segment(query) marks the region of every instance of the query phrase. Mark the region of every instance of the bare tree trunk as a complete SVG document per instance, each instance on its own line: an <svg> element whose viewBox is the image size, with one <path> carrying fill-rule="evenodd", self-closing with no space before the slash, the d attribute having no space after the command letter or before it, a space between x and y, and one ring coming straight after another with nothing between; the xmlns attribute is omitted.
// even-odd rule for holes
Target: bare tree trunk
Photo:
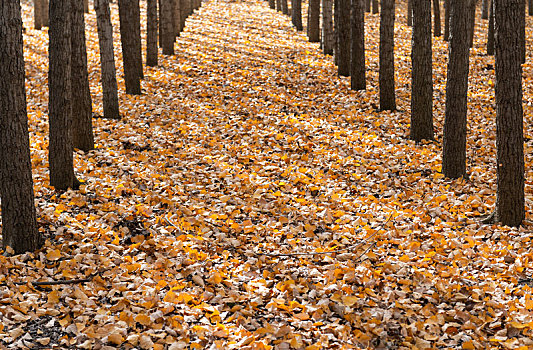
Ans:
<svg viewBox="0 0 533 350"><path fill-rule="evenodd" d="M157 9L157 0L147 0L147 20L146 53L146 66L158 66L158 58L157 35L158 28Z"/></svg>
<svg viewBox="0 0 533 350"><path fill-rule="evenodd" d="M380 63L379 70L380 110L396 110L395 93L394 60L394 38L395 0L381 0L380 36L379 59Z"/></svg>
<svg viewBox="0 0 533 350"><path fill-rule="evenodd" d="M413 0L413 23L412 46L412 82L411 105L411 124L410 137L417 142L424 140L432 140L434 137L433 130L432 105L433 88L432 81L432 64L431 19L431 3L427 0Z"/></svg>
<svg viewBox="0 0 533 350"><path fill-rule="evenodd" d="M161 38L162 43L163 55L174 55L174 38L175 36L173 28L172 17L172 0L161 0L161 7L162 9L161 14L162 40Z"/></svg>
<svg viewBox="0 0 533 350"><path fill-rule="evenodd" d="M370 2L373 0L365 0L365 11L367 12L371 12L371 7L372 3Z"/></svg>
<svg viewBox="0 0 533 350"><path fill-rule="evenodd" d="M274 0L268 0L269 4L269 6L271 9L275 9L275 7L276 1Z"/></svg>
<svg viewBox="0 0 533 350"><path fill-rule="evenodd" d="M470 25L468 31L468 32L470 47L471 48L473 47L475 32L475 25L476 21L475 20L476 2L474 1L475 2L471 2L469 8L468 8L466 13L467 13L470 19Z"/></svg>
<svg viewBox="0 0 533 350"><path fill-rule="evenodd" d="M441 29L441 23L440 8L440 4L439 0L433 0L434 20L434 36L439 38L442 34Z"/></svg>
<svg viewBox="0 0 533 350"><path fill-rule="evenodd" d="M111 119L120 119L118 97L115 62L114 58L113 35L113 31L109 6L109 0L94 0L94 5L97 18L97 26L100 50L101 70L101 76L103 95L103 104L104 118Z"/></svg>
<svg viewBox="0 0 533 350"><path fill-rule="evenodd" d="M289 14L288 5L288 1L286 0L281 0L281 4L282 12L283 14L287 15Z"/></svg>
<svg viewBox="0 0 533 350"><path fill-rule="evenodd" d="M494 12L494 0L490 0L489 17L489 26L488 30L487 47L487 55L494 55L495 47L495 43Z"/></svg>
<svg viewBox="0 0 533 350"><path fill-rule="evenodd" d="M350 41L351 35L350 21L351 17L350 14L351 4L350 0L339 0L339 21L338 25L339 45L338 68L338 74L341 76L349 76L351 67L351 39Z"/></svg>
<svg viewBox="0 0 533 350"><path fill-rule="evenodd" d="M276 0L276 10L280 12L282 11L282 9L281 0Z"/></svg>
<svg viewBox="0 0 533 350"><path fill-rule="evenodd" d="M496 158L497 170L497 195L495 215L495 219L504 225L513 226L519 226L525 217L524 185L525 181L524 168L522 86L522 60L520 36L521 24L516 19L522 16L522 0L495 0L495 28L496 32L495 57L496 82L495 86L496 100L496 134L497 154Z"/></svg>
<svg viewBox="0 0 533 350"><path fill-rule="evenodd" d="M291 12L292 22L295 27L298 31L302 31L303 29L302 19L301 12L301 0L292 0L291 3L292 9L291 7Z"/></svg>
<svg viewBox="0 0 533 350"><path fill-rule="evenodd" d="M135 18L135 1L125 0L118 0L119 8L120 28L123 62L125 83L126 87L126 93L136 95L141 94L140 78L138 69L137 56L137 44ZM170 15L170 8L167 13Z"/></svg>
<svg viewBox="0 0 533 350"><path fill-rule="evenodd" d="M366 79L365 56L364 25L364 17L365 15L362 0L351 0L351 11L350 26L351 40L350 52L348 57L349 61L351 57L350 68L350 85L352 90L362 90L366 89ZM350 37L348 34L348 41Z"/></svg>
<svg viewBox="0 0 533 350"><path fill-rule="evenodd" d="M83 2L80 0L71 0L71 48L72 52L71 61L72 110L77 112L73 114L72 134L74 147L84 151L88 151L94 148L94 141L92 121L92 101L90 91L88 76L87 57L84 15Z"/></svg>
<svg viewBox="0 0 533 350"><path fill-rule="evenodd" d="M526 62L526 11L526 7L525 0L522 0L520 3L519 21L520 25L520 42L521 46L520 47L522 60L522 64Z"/></svg>
<svg viewBox="0 0 533 350"><path fill-rule="evenodd" d="M444 40L447 41L449 40L449 32L450 12L450 0L444 0L445 18L444 17L445 22L444 31Z"/></svg>
<svg viewBox="0 0 533 350"><path fill-rule="evenodd" d="M41 0L35 0L33 1L34 7L34 28L39 31L42 27L43 23L43 13L42 13L44 10L42 5L43 5Z"/></svg>
<svg viewBox="0 0 533 350"><path fill-rule="evenodd" d="M412 5L412 0L407 0L407 24L408 26L412 26L412 18L413 14Z"/></svg>
<svg viewBox="0 0 533 350"><path fill-rule="evenodd" d="M322 24L323 22L322 31L322 45L323 53L329 55L333 54L334 42L333 24L332 11L332 0L322 0L322 10L323 8L322 17Z"/></svg>
<svg viewBox="0 0 533 350"><path fill-rule="evenodd" d="M181 1L179 0L173 0L173 17L172 15L173 23L173 29L175 33L175 34L174 43L176 38L176 37L180 36L182 28L181 27Z"/></svg>
<svg viewBox="0 0 533 350"><path fill-rule="evenodd" d="M21 13L19 1L0 1L0 63L0 109L0 189L2 221L2 246L4 250L9 246L18 254L28 251L36 251L43 243L37 227L33 188L25 89L25 80Z"/></svg>
<svg viewBox="0 0 533 350"><path fill-rule="evenodd" d="M379 12L379 0L372 0L372 13L374 14L378 14Z"/></svg>
<svg viewBox="0 0 533 350"><path fill-rule="evenodd" d="M339 10L339 0L333 0L334 2L333 20L334 30L334 63L337 67L339 63L339 28L338 24L340 20Z"/></svg>
<svg viewBox="0 0 533 350"><path fill-rule="evenodd" d="M47 27L49 27L49 1L47 0L41 0L42 4L42 26Z"/></svg>
<svg viewBox="0 0 533 350"><path fill-rule="evenodd" d="M487 19L488 19L489 12L489 8L490 0L482 0L482 6L481 4L482 9L481 18L486 20Z"/></svg>
<svg viewBox="0 0 533 350"><path fill-rule="evenodd" d="M320 42L320 0L310 0L308 9L309 13L309 19L307 27L307 32L310 42Z"/></svg>
<svg viewBox="0 0 533 350"><path fill-rule="evenodd" d="M467 16L464 16L473 0L451 0L450 7L451 5L451 32L449 46L449 58L447 70L445 119L443 142L443 161L442 170L445 176L449 178L457 178L466 176L466 154L467 108L468 75L469 69L469 45L468 38L463 34L467 31L470 24Z"/></svg>
<svg viewBox="0 0 533 350"><path fill-rule="evenodd" d="M89 1L87 0L83 0L83 5L84 13L89 13Z"/></svg>
<svg viewBox="0 0 533 350"><path fill-rule="evenodd" d="M73 166L72 125L71 94L71 6L70 1L60 0L51 0L50 7L49 52L49 151L50 185L59 190L65 190L69 188L76 188L79 184L75 178Z"/></svg>
<svg viewBox="0 0 533 350"><path fill-rule="evenodd" d="M528 3L528 10L529 16L533 16L533 0L529 0Z"/></svg>

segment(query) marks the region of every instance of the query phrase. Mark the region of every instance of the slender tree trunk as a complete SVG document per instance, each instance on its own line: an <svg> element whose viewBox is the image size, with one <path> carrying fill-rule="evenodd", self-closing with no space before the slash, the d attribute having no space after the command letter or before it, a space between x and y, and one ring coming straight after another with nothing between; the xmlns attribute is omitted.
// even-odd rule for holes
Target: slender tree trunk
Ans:
<svg viewBox="0 0 533 350"><path fill-rule="evenodd" d="M158 4L158 17L159 21L158 30L158 46L162 48L163 46L163 41L162 43L163 37L162 23L161 22L163 17L162 10L162 3L161 5L162 0L157 0Z"/></svg>
<svg viewBox="0 0 533 350"><path fill-rule="evenodd" d="M323 22L322 31L322 45L323 53L329 55L333 54L334 40L333 26L332 9L332 0L322 0L322 24Z"/></svg>
<svg viewBox="0 0 533 350"><path fill-rule="evenodd" d="M72 52L71 61L71 77L72 99L72 110L77 112L72 115L73 119L72 130L72 141L74 147L84 151L88 151L94 148L94 141L92 121L92 101L90 91L88 76L87 57L84 15L83 2L80 0L71 0L71 48Z"/></svg>
<svg viewBox="0 0 533 350"><path fill-rule="evenodd" d="M439 37L442 35L441 26L440 4L439 0L433 0L434 20L434 35L435 37Z"/></svg>
<svg viewBox="0 0 533 350"><path fill-rule="evenodd" d="M172 0L161 0L162 14L161 20L162 34L162 47L164 55L174 55L174 33L172 19Z"/></svg>
<svg viewBox="0 0 533 350"><path fill-rule="evenodd" d="M365 11L367 12L371 12L371 7L372 3L370 2L373 0L365 0Z"/></svg>
<svg viewBox="0 0 533 350"><path fill-rule="evenodd" d="M185 26L186 19L188 18L188 17L192 12L191 0L181 0L181 8L183 12L182 13L181 22L182 20L182 30Z"/></svg>
<svg viewBox="0 0 533 350"><path fill-rule="evenodd" d="M487 42L487 55L494 55L495 47L495 43L494 12L494 0L490 0L489 17L489 24Z"/></svg>
<svg viewBox="0 0 533 350"><path fill-rule="evenodd" d="M466 13L468 14L470 21L470 25L468 31L468 32L470 47L471 48L473 47L475 32L475 25L476 21L475 20L476 2L474 1L475 2L471 2L469 8Z"/></svg>
<svg viewBox="0 0 533 350"><path fill-rule="evenodd" d="M133 21L135 33L134 31L134 40L132 44L134 44L135 59L136 67L137 72L140 79L144 79L143 64L142 56L141 33L141 29L140 6L140 0L133 0Z"/></svg>
<svg viewBox="0 0 533 350"><path fill-rule="evenodd" d="M350 21L351 43L349 60L351 57L350 68L350 81L352 90L362 90L366 89L365 51L364 30L364 17L365 15L362 0L351 0L351 17Z"/></svg>
<svg viewBox="0 0 533 350"><path fill-rule="evenodd" d="M449 40L449 32L450 12L450 0L444 0L445 17L444 36L444 40L447 41Z"/></svg>
<svg viewBox="0 0 533 350"><path fill-rule="evenodd" d="M526 26L526 7L525 0L522 0L520 3L519 21L520 25L520 42L521 46L520 47L522 60L522 64L526 62L526 30L525 32Z"/></svg>
<svg viewBox="0 0 533 350"><path fill-rule="evenodd" d="M42 5L43 5L41 0L35 0L33 1L34 7L34 28L39 31L42 27L43 23L43 12L44 10Z"/></svg>
<svg viewBox="0 0 533 350"><path fill-rule="evenodd" d="M126 88L126 93L136 95L141 94L140 79L137 63L137 44L136 33L134 1L126 0L118 0L119 7L120 29L125 82ZM163 12L168 15L172 14L169 7L168 11L164 9Z"/></svg>
<svg viewBox="0 0 533 350"><path fill-rule="evenodd" d="M158 66L158 58L157 35L158 28L157 11L157 0L147 0L147 19L146 50L146 66Z"/></svg>
<svg viewBox="0 0 533 350"><path fill-rule="evenodd" d="M334 63L337 67L339 63L339 27L338 25L340 20L339 9L339 0L333 0L334 2L333 20L334 28Z"/></svg>
<svg viewBox="0 0 533 350"><path fill-rule="evenodd" d="M47 0L41 0L42 4L42 26L47 27L49 27L49 1Z"/></svg>
<svg viewBox="0 0 533 350"><path fill-rule="evenodd" d="M349 0L338 0L339 6L339 18L338 29L339 41L338 74L341 76L349 76L351 67L350 65L351 61L351 32L350 23L351 15L350 17L351 1Z"/></svg>
<svg viewBox="0 0 533 350"><path fill-rule="evenodd" d="M468 75L469 69L469 45L468 38L463 34L467 31L470 24L467 16L464 15L473 0L451 0L451 13L449 51L449 58L447 70L445 119L443 142L443 161L442 170L445 176L449 178L458 178L466 175L466 154L467 108Z"/></svg>
<svg viewBox="0 0 533 350"><path fill-rule="evenodd" d="M83 5L84 13L89 13L89 1L87 0L83 0Z"/></svg>
<svg viewBox="0 0 533 350"><path fill-rule="evenodd" d="M533 0L528 0L528 10L529 16L533 16Z"/></svg>
<svg viewBox="0 0 533 350"><path fill-rule="evenodd" d="M320 0L310 0L308 9L309 13L309 20L307 28L308 32L309 42L320 42Z"/></svg>
<svg viewBox="0 0 533 350"><path fill-rule="evenodd" d="M111 119L120 119L118 97L113 41L113 31L109 6L109 0L94 0L94 5L97 18L97 27L100 51L101 69L101 76L103 95L103 104L104 118Z"/></svg>
<svg viewBox="0 0 533 350"><path fill-rule="evenodd" d="M481 5L482 9L481 18L487 20L488 18L489 12L489 8L490 0L482 0L482 4Z"/></svg>
<svg viewBox="0 0 533 350"><path fill-rule="evenodd" d="M413 23L412 46L412 82L411 105L411 124L410 137L417 142L424 140L430 140L434 139L433 130L432 105L433 86L432 83L432 53L431 30L431 2L427 0L413 0Z"/></svg>
<svg viewBox="0 0 533 350"><path fill-rule="evenodd" d="M78 186L73 167L73 155L72 136L71 83L70 79L71 69L71 2L63 0L51 0L50 7L49 52L49 150L50 184L58 190L64 190Z"/></svg>
<svg viewBox="0 0 533 350"><path fill-rule="evenodd" d="M2 221L2 245L5 250L9 246L18 254L28 251L35 251L41 246L42 240L37 227L33 188L25 91L25 80L21 13L19 1L0 1L0 42L4 43L0 47L0 92L0 189Z"/></svg>
<svg viewBox="0 0 533 350"><path fill-rule="evenodd" d="M413 12L412 5L413 1L411 0L407 0L407 24L408 26L412 26L412 20Z"/></svg>
<svg viewBox="0 0 533 350"><path fill-rule="evenodd" d="M381 110L396 110L395 93L394 60L394 33L395 5L394 0L381 0L380 36L379 59L380 63L379 70L380 107Z"/></svg>
<svg viewBox="0 0 533 350"><path fill-rule="evenodd" d="M288 15L289 13L288 5L288 1L286 0L281 0L281 4L282 12L283 14ZM319 1L321 0L317 0Z"/></svg>
<svg viewBox="0 0 533 350"><path fill-rule="evenodd" d="M179 0L172 0L173 2L173 29L175 33L175 37L179 37L181 33L182 28L181 27L181 1ZM176 42L175 38L174 43Z"/></svg>
<svg viewBox="0 0 533 350"><path fill-rule="evenodd" d="M522 86L522 71L521 40L520 36L521 24L517 20L522 14L522 0L495 0L495 59L496 81L495 87L496 99L496 104L497 182L497 194L495 219L504 225L519 226L525 217L524 184L525 180L524 171L523 127Z"/></svg>
<svg viewBox="0 0 533 350"><path fill-rule="evenodd" d="M372 0L372 13L374 14L378 14L379 12L379 0Z"/></svg>
<svg viewBox="0 0 533 350"><path fill-rule="evenodd" d="M291 11L292 22L295 27L298 31L302 31L303 29L302 19L301 12L301 0L292 0L291 3Z"/></svg>
<svg viewBox="0 0 533 350"><path fill-rule="evenodd" d="M268 0L269 4L269 6L271 9L275 9L275 7L276 1L274 0Z"/></svg>

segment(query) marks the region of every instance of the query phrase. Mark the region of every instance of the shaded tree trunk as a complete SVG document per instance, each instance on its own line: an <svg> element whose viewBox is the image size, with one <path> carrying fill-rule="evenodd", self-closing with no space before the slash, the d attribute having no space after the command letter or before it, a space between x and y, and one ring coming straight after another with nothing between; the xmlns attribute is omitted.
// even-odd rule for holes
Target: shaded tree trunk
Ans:
<svg viewBox="0 0 533 350"><path fill-rule="evenodd" d="M181 23L181 1L179 0L172 0L173 12L172 21L173 19L173 30L175 35L174 42L176 41L176 37L180 36L182 30Z"/></svg>
<svg viewBox="0 0 533 350"><path fill-rule="evenodd" d="M424 140L430 140L434 139L433 130L432 105L433 86L432 83L432 59L431 14L431 2L427 0L413 0L413 25L411 63L412 61L412 82L411 105L411 124L410 137L417 142Z"/></svg>
<svg viewBox="0 0 533 350"><path fill-rule="evenodd" d="M94 5L97 18L97 26L100 52L101 70L101 76L103 95L103 106L104 118L111 119L120 119L118 97L113 41L113 31L110 14L109 4L109 0L94 0Z"/></svg>
<svg viewBox="0 0 533 350"><path fill-rule="evenodd" d="M526 62L526 31L525 33L526 26L526 5L525 0L522 0L520 3L519 21L520 25L519 34L520 32L520 47L522 60L522 64Z"/></svg>
<svg viewBox="0 0 533 350"><path fill-rule="evenodd" d="M379 13L379 0L372 0L372 13L375 14Z"/></svg>
<svg viewBox="0 0 533 350"><path fill-rule="evenodd" d="M524 172L522 85L522 73L521 40L520 36L521 24L516 19L522 16L522 0L495 0L495 59L496 81L495 88L496 104L497 184L497 194L495 214L495 219L504 225L519 226L525 217L524 186L525 179Z"/></svg>
<svg viewBox="0 0 533 350"><path fill-rule="evenodd" d="M280 12L282 11L281 6L281 0L276 0L276 10Z"/></svg>
<svg viewBox="0 0 533 350"><path fill-rule="evenodd" d="M146 66L157 66L158 62L157 32L158 30L157 7L157 0L147 0L147 23L146 46Z"/></svg>
<svg viewBox="0 0 533 350"><path fill-rule="evenodd" d="M303 29L302 19L301 12L301 0L292 0L291 3L292 8L291 9L291 14L292 22L295 27L298 31L302 31Z"/></svg>
<svg viewBox="0 0 533 350"><path fill-rule="evenodd" d="M87 0L83 0L83 9L84 13L89 13L89 1Z"/></svg>
<svg viewBox="0 0 533 350"><path fill-rule="evenodd" d="M281 0L281 5L282 13L286 15L290 14L289 13L288 6L288 1L286 0ZM319 1L321 0L317 0Z"/></svg>
<svg viewBox="0 0 533 350"><path fill-rule="evenodd" d="M161 16L162 38L161 38L163 54L166 55L173 55L174 53L175 32L173 26L172 10L172 6L173 0L161 0L161 9L162 7Z"/></svg>
<svg viewBox="0 0 533 350"><path fill-rule="evenodd" d="M34 27L36 30L40 30L42 28L43 24L43 10L44 12L42 0L33 0L34 8Z"/></svg>
<svg viewBox="0 0 533 350"><path fill-rule="evenodd" d="M125 83L126 89L126 93L136 95L141 94L140 79L137 58L137 47L138 47L136 35L137 33L135 21L136 15L135 6L136 1L126 0L118 0L119 8L120 28L124 73ZM168 11L164 8L162 12L168 16L172 13L169 7Z"/></svg>
<svg viewBox="0 0 533 350"><path fill-rule="evenodd" d="M489 8L490 0L482 0L481 8L482 6L481 18L487 20L488 18L489 12Z"/></svg>
<svg viewBox="0 0 533 350"><path fill-rule="evenodd" d="M528 12L530 16L533 16L533 0L528 0Z"/></svg>
<svg viewBox="0 0 533 350"><path fill-rule="evenodd" d="M475 31L475 25L476 21L475 20L476 2L474 1L475 2L471 2L469 7L466 12L469 17L470 21L470 25L468 31L469 43L471 49L473 47Z"/></svg>
<svg viewBox="0 0 533 350"><path fill-rule="evenodd" d="M365 51L364 30L364 9L362 0L351 0L351 17L350 21L351 43L349 60L351 57L350 70L350 84L352 90L362 90L366 89Z"/></svg>
<svg viewBox="0 0 533 350"><path fill-rule="evenodd" d="M42 26L47 27L49 26L49 1L47 0L41 0L42 2Z"/></svg>
<svg viewBox="0 0 533 350"><path fill-rule="evenodd" d="M449 40L449 33L450 13L450 0L445 0L444 3L445 14L444 23L445 21L444 30L444 40L447 41Z"/></svg>
<svg viewBox="0 0 533 350"><path fill-rule="evenodd" d="M84 151L88 151L94 148L94 141L92 121L92 101L90 91L88 75L86 41L83 2L80 0L71 0L71 51L72 49L71 63L72 110L77 112L73 113L72 136L73 147L77 148Z"/></svg>
<svg viewBox="0 0 533 350"><path fill-rule="evenodd" d="M309 12L307 30L308 37L310 42L320 42L320 0L310 0L308 10Z"/></svg>
<svg viewBox="0 0 533 350"><path fill-rule="evenodd" d="M339 12L338 7L339 9L339 0L333 0L334 2L333 22L334 28L334 64L338 66L339 62L339 31L338 24L340 20Z"/></svg>
<svg viewBox="0 0 533 350"><path fill-rule="evenodd" d="M338 0L339 8L338 38L339 44L338 67L338 74L341 76L349 76L351 67L351 30L350 25L351 15L350 17L351 9L351 0Z"/></svg>
<svg viewBox="0 0 533 350"><path fill-rule="evenodd" d="M488 29L487 46L487 55L494 55L495 45L495 41L494 20L494 0L490 0L489 15L489 25Z"/></svg>
<svg viewBox="0 0 533 350"><path fill-rule="evenodd" d="M322 31L322 45L323 53L329 55L333 54L334 42L333 24L332 11L332 0L322 0L322 24L323 22Z"/></svg>
<svg viewBox="0 0 533 350"><path fill-rule="evenodd" d="M71 87L71 1L59 0L51 0L50 7L49 53L49 155L50 185L59 190L78 187L78 183L74 175L73 162L72 130Z"/></svg>
<svg viewBox="0 0 533 350"><path fill-rule="evenodd" d="M0 88L0 187L2 222L2 245L5 250L9 246L18 254L28 251L35 251L41 246L42 240L37 227L33 187L25 91L25 79L21 14L19 1L0 1L0 42L4 43L0 47Z"/></svg>
<svg viewBox="0 0 533 350"><path fill-rule="evenodd" d="M441 28L441 24L440 5L439 0L433 0L434 23L434 36L439 38L442 34Z"/></svg>
<svg viewBox="0 0 533 350"><path fill-rule="evenodd" d="M379 80L380 102L380 110L396 110L395 93L394 60L394 33L395 5L394 0L381 0L380 36L379 59Z"/></svg>
<svg viewBox="0 0 533 350"><path fill-rule="evenodd" d="M408 26L412 26L412 18L413 14L412 5L412 0L407 0L407 24Z"/></svg>
<svg viewBox="0 0 533 350"><path fill-rule="evenodd" d="M443 161L442 170L445 176L449 178L458 178L466 175L466 154L467 108L468 75L469 69L469 45L468 38L463 34L467 31L470 24L467 16L464 15L473 0L450 0L451 12L449 48L449 57L447 71L446 94L445 120L443 140Z"/></svg>
<svg viewBox="0 0 533 350"><path fill-rule="evenodd" d="M275 9L275 7L276 1L274 0L268 0L269 6L271 9Z"/></svg>
<svg viewBox="0 0 533 350"><path fill-rule="evenodd" d="M370 2L373 0L364 0L365 2L365 11L367 12L371 12L371 7L372 3Z"/></svg>

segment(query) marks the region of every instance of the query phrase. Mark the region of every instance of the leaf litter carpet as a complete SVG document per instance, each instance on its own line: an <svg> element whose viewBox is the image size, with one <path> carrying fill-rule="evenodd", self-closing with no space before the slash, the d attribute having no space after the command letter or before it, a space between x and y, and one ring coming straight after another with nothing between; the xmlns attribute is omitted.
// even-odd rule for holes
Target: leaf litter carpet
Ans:
<svg viewBox="0 0 533 350"><path fill-rule="evenodd" d="M79 191L56 192L48 186L47 159L47 32L32 30L30 2L23 3L28 103L36 199L40 228L47 241L41 251L14 257L0 256L0 347L22 349L324 349L527 348L532 346L533 302L530 285L531 249L531 222L518 229L478 224L478 218L491 212L495 200L494 143L493 57L483 56L486 21L479 22L472 57L468 146L469 180L447 181L440 173L440 141L416 145L407 139L409 127L410 30L405 24L405 3L398 4L396 32L397 112L379 112L377 83L379 16L367 14L367 92L350 92L348 78L338 78L332 60L292 28L289 18L269 9L265 2L212 0L188 19L186 29L178 40L175 57L160 57L160 67L146 68L142 96L124 95L119 36L115 35L122 121L94 119L97 150L75 153L75 171L84 184ZM435 122L438 140L442 132L447 45L438 37L434 41ZM101 93L95 16L87 14L89 67L95 114L101 114ZM530 95L531 57L524 66L526 101ZM527 198L531 192L531 157L527 143ZM40 286L34 281L83 280L76 283ZM113 22L118 29L118 10L112 3ZM526 125L530 123L531 106L525 105Z"/></svg>

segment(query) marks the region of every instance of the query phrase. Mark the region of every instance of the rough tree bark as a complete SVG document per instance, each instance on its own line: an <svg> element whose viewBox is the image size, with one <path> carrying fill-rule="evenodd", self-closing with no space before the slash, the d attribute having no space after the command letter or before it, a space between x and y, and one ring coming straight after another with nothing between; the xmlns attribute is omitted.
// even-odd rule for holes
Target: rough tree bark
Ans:
<svg viewBox="0 0 533 350"><path fill-rule="evenodd" d="M49 26L49 1L47 0L41 0L42 4L42 26L47 27Z"/></svg>
<svg viewBox="0 0 533 350"><path fill-rule="evenodd" d="M365 11L367 12L371 12L371 7L372 3L370 2L373 0L365 0Z"/></svg>
<svg viewBox="0 0 533 350"><path fill-rule="evenodd" d="M323 22L322 31L322 45L323 53L329 55L333 54L334 44L333 22L332 13L332 0L322 0L322 24Z"/></svg>
<svg viewBox="0 0 533 350"><path fill-rule="evenodd" d="M494 55L495 45L495 41L494 20L494 0L490 0L489 15L489 23L487 41L487 55Z"/></svg>
<svg viewBox="0 0 533 350"><path fill-rule="evenodd" d="M281 0L276 0L276 10L280 12L282 11L282 9Z"/></svg>
<svg viewBox="0 0 533 350"><path fill-rule="evenodd" d="M407 0L407 24L408 26L412 26L412 18L413 14L412 5L412 0Z"/></svg>
<svg viewBox="0 0 533 350"><path fill-rule="evenodd" d="M146 46L146 66L157 66L158 62L157 32L158 30L157 7L157 0L147 0L147 23Z"/></svg>
<svg viewBox="0 0 533 350"><path fill-rule="evenodd" d="M49 156L50 184L58 190L65 190L69 188L77 188L79 184L74 175L73 162L72 130L71 87L71 2L63 0L50 0L49 52Z"/></svg>
<svg viewBox="0 0 533 350"><path fill-rule="evenodd" d="M482 0L481 6L482 10L481 14L481 18L486 20L487 19L488 19L489 12L489 8L490 0Z"/></svg>
<svg viewBox="0 0 533 350"><path fill-rule="evenodd" d="M444 28L444 40L447 41L449 40L449 32L450 12L450 0L445 0L444 3L444 7L445 11L444 20L445 23Z"/></svg>
<svg viewBox="0 0 533 350"><path fill-rule="evenodd" d="M172 0L161 0L161 23L162 31L161 33L162 51L164 55L173 55L174 53L175 32L173 27L172 14Z"/></svg>
<svg viewBox="0 0 533 350"><path fill-rule="evenodd" d="M520 2L519 19L520 26L519 30L520 36L520 47L522 60L522 64L526 62L526 30L525 32L526 26L526 5L525 0L524 0Z"/></svg>
<svg viewBox="0 0 533 350"><path fill-rule="evenodd" d="M431 2L428 0L413 0L413 25L411 63L412 61L412 82L411 105L411 122L410 137L417 142L424 140L432 140L434 137L432 111L432 97L433 93L432 76L432 48L431 25Z"/></svg>
<svg viewBox="0 0 533 350"><path fill-rule="evenodd" d="M339 17L338 30L339 49L338 56L338 74L341 76L350 76L351 48L351 30L350 26L351 0L338 0L339 7L338 10Z"/></svg>
<svg viewBox="0 0 533 350"><path fill-rule="evenodd" d="M276 4L275 0L268 0L269 6L271 9L275 9L275 4Z"/></svg>
<svg viewBox="0 0 533 350"><path fill-rule="evenodd" d="M378 14L379 12L379 0L372 0L372 13L374 14Z"/></svg>
<svg viewBox="0 0 533 350"><path fill-rule="evenodd" d="M90 91L87 66L87 56L83 2L80 0L71 0L71 48L72 52L71 61L72 110L77 112L72 115L73 119L72 126L73 147L77 148L84 151L88 151L94 148L94 141L92 121L92 101Z"/></svg>
<svg viewBox="0 0 533 350"><path fill-rule="evenodd" d="M43 24L43 12L44 10L42 5L42 0L35 0L33 1L34 7L34 27L36 30L40 30L42 28Z"/></svg>
<svg viewBox="0 0 533 350"><path fill-rule="evenodd" d="M496 103L496 134L497 154L496 158L497 172L497 195L494 221L499 221L504 225L519 226L525 217L524 186L525 179L524 170L522 90L521 41L520 37L521 23L515 19L522 15L522 0L495 0L495 59L496 81L495 87Z"/></svg>
<svg viewBox="0 0 533 350"><path fill-rule="evenodd" d="M289 13L288 5L288 1L286 0L281 0L281 5L282 13L286 15L290 14Z"/></svg>
<svg viewBox="0 0 533 350"><path fill-rule="evenodd" d="M0 186L3 248L11 247L17 254L36 250L41 246L42 241L37 227L33 188L25 91L25 80L21 13L19 1L0 0L0 63L0 105Z"/></svg>
<svg viewBox="0 0 533 350"><path fill-rule="evenodd" d="M89 13L89 1L87 0L83 0L83 9L84 13Z"/></svg>
<svg viewBox="0 0 533 350"><path fill-rule="evenodd" d="M303 30L302 18L301 11L301 0L292 0L291 3L291 14L292 22L298 32Z"/></svg>
<svg viewBox="0 0 533 350"><path fill-rule="evenodd" d="M380 110L396 110L395 93L394 60L394 30L395 8L395 0L381 0L380 36L379 57L379 80L380 102Z"/></svg>
<svg viewBox="0 0 533 350"><path fill-rule="evenodd" d="M476 7L476 1L469 3L469 7L466 12L466 13L469 17L470 23L467 33L468 33L470 49L471 48L473 47L475 33L476 15L475 17Z"/></svg>
<svg viewBox="0 0 533 350"><path fill-rule="evenodd" d="M449 178L458 178L466 175L466 149L467 115L467 98L469 63L469 45L468 38L464 34L468 29L469 24L468 17L463 15L467 10L472 0L451 0L451 10L449 48L449 57L447 71L446 96L445 119L443 141L443 159L442 170L445 176Z"/></svg>
<svg viewBox="0 0 533 350"><path fill-rule="evenodd" d="M351 58L350 69L350 82L352 90L362 90L366 89L366 79L365 56L364 25L364 9L362 0L351 0L351 20L350 24L351 40L350 54L347 59Z"/></svg>
<svg viewBox="0 0 533 350"><path fill-rule="evenodd" d="M533 16L533 0L528 0L528 12L530 16Z"/></svg>
<svg viewBox="0 0 533 350"><path fill-rule="evenodd" d="M434 35L435 37L439 37L442 35L441 26L440 4L439 0L433 0L434 23Z"/></svg>
<svg viewBox="0 0 533 350"><path fill-rule="evenodd" d="M94 0L94 5L97 18L97 27L100 51L101 71L101 78L103 94L103 106L104 118L111 119L120 119L118 97L113 41L113 31L110 14L109 4L109 0Z"/></svg>
<svg viewBox="0 0 533 350"><path fill-rule="evenodd" d="M307 30L308 37L310 42L320 42L320 0L310 0L308 10L309 12Z"/></svg>
<svg viewBox="0 0 533 350"><path fill-rule="evenodd" d="M127 0L118 0L119 8L120 28L124 75L126 89L126 93L136 95L141 94L140 78L137 60L137 40L136 35L137 33L135 21L136 14L135 13L135 1ZM162 12L171 15L170 9L168 11L164 10Z"/></svg>

